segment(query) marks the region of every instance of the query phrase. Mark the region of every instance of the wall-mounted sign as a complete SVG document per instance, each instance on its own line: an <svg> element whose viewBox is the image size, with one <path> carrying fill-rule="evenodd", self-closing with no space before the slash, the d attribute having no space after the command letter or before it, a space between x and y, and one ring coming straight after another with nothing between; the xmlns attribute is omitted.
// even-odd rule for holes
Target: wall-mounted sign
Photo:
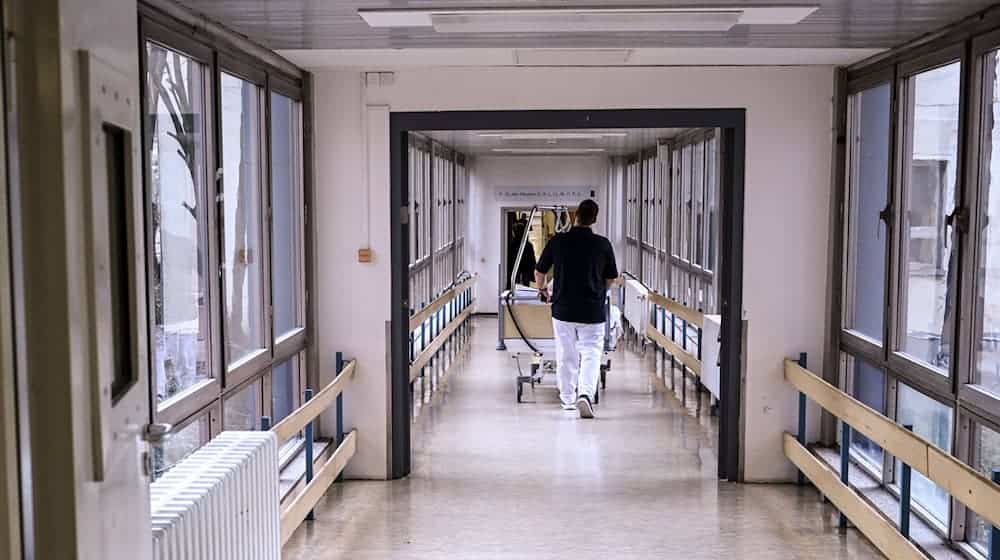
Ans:
<svg viewBox="0 0 1000 560"><path fill-rule="evenodd" d="M589 187L496 187L495 192L495 197L498 201L507 202L557 203L576 204L587 198L596 198L596 191Z"/></svg>

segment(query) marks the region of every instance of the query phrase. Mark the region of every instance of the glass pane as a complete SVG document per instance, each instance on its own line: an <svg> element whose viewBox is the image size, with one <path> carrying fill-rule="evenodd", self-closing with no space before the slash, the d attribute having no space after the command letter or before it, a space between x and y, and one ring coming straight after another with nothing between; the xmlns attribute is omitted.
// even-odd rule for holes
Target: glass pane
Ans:
<svg viewBox="0 0 1000 560"><path fill-rule="evenodd" d="M978 460L974 466L983 474L988 477L992 477L992 469L1000 467L1000 433L978 425L975 433L974 452ZM986 554L990 533L991 525L973 513L973 522L970 528L968 540L972 544L984 554Z"/></svg>
<svg viewBox="0 0 1000 560"><path fill-rule="evenodd" d="M271 416L272 425L279 422L290 414L296 407L300 390L298 357L293 357L272 369L271 382L271 403L272 407Z"/></svg>
<svg viewBox="0 0 1000 560"><path fill-rule="evenodd" d="M148 123L146 145L149 152L149 197L151 201L150 231L153 237L153 343L156 402L161 402L211 377L209 343L211 339L207 273L206 174L206 106L204 92L204 68L186 56L147 42L148 72Z"/></svg>
<svg viewBox="0 0 1000 560"><path fill-rule="evenodd" d="M851 154L852 168L850 176L847 254L845 293L845 326L878 341L882 341L883 333L885 301L886 249L886 228L879 216L888 203L891 111L891 88L888 83L856 94L851 100L853 121Z"/></svg>
<svg viewBox="0 0 1000 560"><path fill-rule="evenodd" d="M996 395L1000 395L1000 235L996 226L1000 223L1000 100L998 96L998 54L996 50L986 55L984 63L984 99L990 102L984 104L984 132L989 134L988 147L984 146L981 174L981 201L979 207L983 213L980 243L980 262L977 307L977 367L974 381Z"/></svg>
<svg viewBox="0 0 1000 560"><path fill-rule="evenodd" d="M714 270L716 259L716 229L717 211L716 204L718 184L718 141L717 136L713 136L708 143L707 167L706 216L707 240L705 270Z"/></svg>
<svg viewBox="0 0 1000 560"><path fill-rule="evenodd" d="M704 168L705 142L699 142L694 146L693 165L692 200L693 207L692 212L692 244L693 262L698 265L703 265L704 261L703 219L704 189Z"/></svg>
<svg viewBox="0 0 1000 560"><path fill-rule="evenodd" d="M221 78L222 136L224 187L224 217L225 315L227 346L227 363L231 365L265 347L266 339L264 320L264 279L262 265L261 193L260 189L261 173L260 155L261 135L260 100L257 87L253 84L224 73Z"/></svg>
<svg viewBox="0 0 1000 560"><path fill-rule="evenodd" d="M274 314L274 331L276 338L298 327L303 326L302 297L304 293L303 274L303 207L301 173L302 166L300 104L279 94L271 93L271 119L272 139L271 143L272 211L272 287Z"/></svg>
<svg viewBox="0 0 1000 560"><path fill-rule="evenodd" d="M911 100L907 122L907 135L910 148L906 163L905 206L901 214L903 221L901 245L903 283L901 287L904 304L903 352L931 366L940 373L947 375L948 370L953 299L948 289L951 282L952 260L956 255L952 248L951 228L946 226L945 220L954 207L957 165L960 83L960 63L958 62L913 76L908 83Z"/></svg>
<svg viewBox="0 0 1000 560"><path fill-rule="evenodd" d="M951 408L899 382L897 422L901 425L912 425L916 434L930 441L943 450L950 453L952 436L953 412ZM913 499L931 513L939 522L946 524L948 520L949 506L949 497L946 491L915 470L912 473L912 493ZM901 463L896 461L896 480L898 485L901 475Z"/></svg>
<svg viewBox="0 0 1000 560"><path fill-rule="evenodd" d="M693 146L688 145L683 147L682 152L682 182L681 205L681 229L680 233L681 241L681 259L690 260L691 234L692 191L693 159Z"/></svg>
<svg viewBox="0 0 1000 560"><path fill-rule="evenodd" d="M154 468L157 477L162 474L202 446L210 439L210 425L208 415L203 415L190 423L183 428L173 433L164 441L162 445L153 447L154 452Z"/></svg>
<svg viewBox="0 0 1000 560"><path fill-rule="evenodd" d="M261 403L262 399L261 380L257 380L224 401L224 430L259 430L262 413Z"/></svg>
<svg viewBox="0 0 1000 560"><path fill-rule="evenodd" d="M886 415L886 401L885 397L886 377L882 370L862 359L848 356L848 366L852 376L852 395L873 409ZM864 459L881 472L883 459L883 449L863 434L852 430L851 441L851 447L862 455Z"/></svg>

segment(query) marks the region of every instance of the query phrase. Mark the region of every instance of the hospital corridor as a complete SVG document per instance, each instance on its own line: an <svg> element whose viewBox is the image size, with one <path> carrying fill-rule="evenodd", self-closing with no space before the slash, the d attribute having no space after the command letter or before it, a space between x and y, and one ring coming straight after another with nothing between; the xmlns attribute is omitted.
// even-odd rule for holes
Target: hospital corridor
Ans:
<svg viewBox="0 0 1000 560"><path fill-rule="evenodd" d="M1000 29L999 0L0 0L0 560L709 560L1000 560Z"/></svg>
<svg viewBox="0 0 1000 560"><path fill-rule="evenodd" d="M496 320L475 319L471 343L442 375L440 393L425 405L414 420L414 470L406 479L392 482L360 482L337 485L317 507L318 521L299 528L285 547L285 559L300 560L402 558L406 559L457 558L647 558L654 555L670 558L878 558L878 552L858 535L839 536L833 520L834 509L818 500L816 494L792 486L720 484L716 476L717 420L706 412L697 418L694 400L685 408L651 349L645 356L623 347L611 357L615 362L594 423L560 409L554 387L539 387L522 406L514 401L509 356L495 351Z"/></svg>

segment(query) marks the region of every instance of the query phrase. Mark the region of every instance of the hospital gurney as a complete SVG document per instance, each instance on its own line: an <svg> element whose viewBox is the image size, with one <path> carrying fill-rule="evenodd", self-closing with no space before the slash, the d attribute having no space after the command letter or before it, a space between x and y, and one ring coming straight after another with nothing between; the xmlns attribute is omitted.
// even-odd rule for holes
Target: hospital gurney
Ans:
<svg viewBox="0 0 1000 560"><path fill-rule="evenodd" d="M498 328L499 332L497 350L507 350L517 367L516 388L517 403L523 402L524 385L529 383L532 389L541 383L546 373L555 373L555 345L550 304L540 301L537 289L518 286L514 292L506 291L501 294L499 300ZM610 297L606 301L608 319L605 323L604 352L600 372L599 389L593 397L595 403L599 402L599 392L606 387L606 376L611 367L610 355L615 349L622 330L619 308L610 304Z"/></svg>

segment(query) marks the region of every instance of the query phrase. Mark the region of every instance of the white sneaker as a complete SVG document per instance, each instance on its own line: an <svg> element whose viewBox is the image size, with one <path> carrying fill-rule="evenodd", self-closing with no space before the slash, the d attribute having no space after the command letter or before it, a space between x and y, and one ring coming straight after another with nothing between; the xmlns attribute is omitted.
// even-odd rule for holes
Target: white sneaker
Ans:
<svg viewBox="0 0 1000 560"><path fill-rule="evenodd" d="M585 395L582 395L577 399L575 407L579 412L580 418L589 419L594 418L594 410L589 397Z"/></svg>
<svg viewBox="0 0 1000 560"><path fill-rule="evenodd" d="M562 406L562 410L567 411L576 411L578 406L574 403L562 403L561 408Z"/></svg>

